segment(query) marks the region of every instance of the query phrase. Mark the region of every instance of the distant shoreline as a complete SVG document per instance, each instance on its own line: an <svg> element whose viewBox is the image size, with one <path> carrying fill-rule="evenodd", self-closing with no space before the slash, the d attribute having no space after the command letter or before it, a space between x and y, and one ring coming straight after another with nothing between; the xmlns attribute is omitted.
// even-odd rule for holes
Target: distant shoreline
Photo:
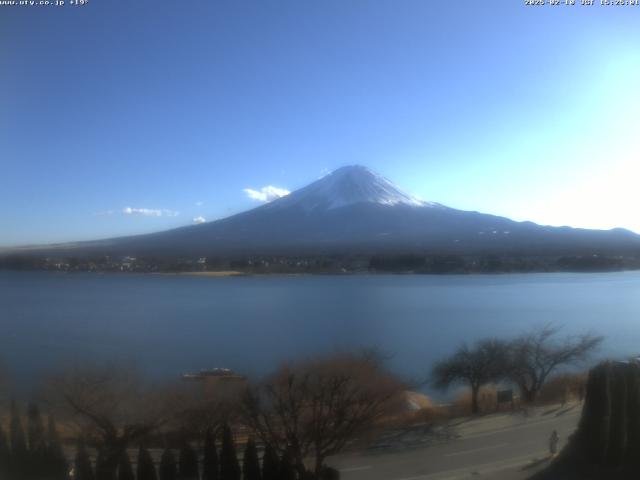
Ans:
<svg viewBox="0 0 640 480"><path fill-rule="evenodd" d="M228 271L199 271L189 272L189 271L170 273L158 273L161 275L185 275L189 276L212 277L226 277L243 276L247 276L248 274L244 272L230 270Z"/></svg>
<svg viewBox="0 0 640 480"><path fill-rule="evenodd" d="M250 277L284 277L337 276L345 277L362 276L429 276L433 277L446 276L455 276L459 277L472 276L498 276L521 275L558 274L594 274L636 272L640 272L640 268L631 268L592 270L565 270L507 271L478 271L462 272L458 271L444 272L396 271L386 271L308 272L245 272L232 270L228 271L177 271L173 272L125 271L108 271L96 270L92 271L80 270L70 271L42 269L16 269L0 268L0 272L36 272L66 274L125 275L136 275L166 277L190 277L213 278Z"/></svg>
<svg viewBox="0 0 640 480"><path fill-rule="evenodd" d="M313 275L402 274L456 274L460 275L477 274L539 273L558 272L606 272L640 270L640 251L631 253L615 255L611 253L576 253L569 255L551 255L479 254L393 253L374 255L357 254L347 255L279 256L244 255L237 258L199 257L187 258L175 257L64 257L47 257L27 255L0 256L0 270L50 270L55 271L122 272L183 275L206 277L221 277L267 275Z"/></svg>

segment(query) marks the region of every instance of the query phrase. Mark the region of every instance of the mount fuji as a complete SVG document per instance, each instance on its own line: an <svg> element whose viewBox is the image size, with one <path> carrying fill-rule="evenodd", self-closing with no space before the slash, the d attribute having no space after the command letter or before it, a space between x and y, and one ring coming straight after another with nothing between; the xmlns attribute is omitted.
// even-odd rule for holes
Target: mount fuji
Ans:
<svg viewBox="0 0 640 480"><path fill-rule="evenodd" d="M98 241L56 245L55 252L94 255L173 256L293 255L405 253L451 254L556 255L589 255L596 254L635 255L640 253L640 236L624 229L594 230L542 226L529 222L516 222L503 217L454 209L437 203L424 201L404 192L390 181L363 166L346 166L288 195L251 210L219 220L157 233Z"/></svg>

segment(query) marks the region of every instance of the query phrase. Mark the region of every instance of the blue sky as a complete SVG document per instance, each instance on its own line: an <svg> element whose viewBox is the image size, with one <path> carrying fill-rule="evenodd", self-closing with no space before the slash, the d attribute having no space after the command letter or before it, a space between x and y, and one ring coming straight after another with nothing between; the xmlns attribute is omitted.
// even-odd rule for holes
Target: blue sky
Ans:
<svg viewBox="0 0 640 480"><path fill-rule="evenodd" d="M0 245L80 240L159 230L223 217L261 204L246 188L260 192L268 186L291 191L344 164L365 164L417 196L458 208L478 210L548 224L603 228L621 226L640 231L640 190L637 185L640 114L640 7L525 7L522 1L326 0L319 2L292 0L150 2L146 0L91 0L83 7L0 7Z"/></svg>

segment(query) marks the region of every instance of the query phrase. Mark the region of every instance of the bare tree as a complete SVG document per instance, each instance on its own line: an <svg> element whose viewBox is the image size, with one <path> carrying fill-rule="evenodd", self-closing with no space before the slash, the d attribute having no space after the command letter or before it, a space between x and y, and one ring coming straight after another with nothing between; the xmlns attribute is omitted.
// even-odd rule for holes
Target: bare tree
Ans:
<svg viewBox="0 0 640 480"><path fill-rule="evenodd" d="M244 419L256 435L282 452L287 451L292 455L300 477L306 472L305 460L310 460L315 474L319 474L327 457L341 451L348 443L374 426L376 422L393 411L395 404L404 388L403 384L384 369L376 358L369 354L339 354L283 367L261 384L248 389L244 403Z"/></svg>
<svg viewBox="0 0 640 480"><path fill-rule="evenodd" d="M175 406L171 392L163 391L146 385L134 370L118 367L102 367L90 366L70 370L50 377L43 390L44 399L49 405L74 422L82 434L95 438L102 449L103 458L108 469L114 471L120 458L128 446L146 436L162 425L175 414Z"/></svg>
<svg viewBox="0 0 640 480"><path fill-rule="evenodd" d="M472 348L464 344L451 356L435 364L432 370L432 381L437 388L445 389L454 384L460 383L467 384L471 389L472 413L475 414L479 412L478 396L480 388L486 384L497 381L504 377L508 355L508 346L506 342L496 339L479 340Z"/></svg>
<svg viewBox="0 0 640 480"><path fill-rule="evenodd" d="M246 388L245 381L233 383L223 382L216 384L215 388L204 388L200 383L188 382L183 382L179 389L181 398L182 409L172 421L172 426L186 437L202 439L208 431L216 431L226 424L232 424L236 422L240 413L240 407Z"/></svg>
<svg viewBox="0 0 640 480"><path fill-rule="evenodd" d="M519 337L511 342L508 366L508 376L519 386L522 398L526 403L535 401L548 376L559 367L578 364L586 360L603 341L603 337L589 333L557 340L557 336L560 327L548 324Z"/></svg>

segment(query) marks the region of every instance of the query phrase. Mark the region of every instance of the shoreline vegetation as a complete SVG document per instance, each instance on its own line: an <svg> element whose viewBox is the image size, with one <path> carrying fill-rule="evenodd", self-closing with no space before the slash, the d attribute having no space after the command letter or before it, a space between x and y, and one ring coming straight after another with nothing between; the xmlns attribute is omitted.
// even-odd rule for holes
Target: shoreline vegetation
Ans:
<svg viewBox="0 0 640 480"><path fill-rule="evenodd" d="M211 277L262 275L356 274L456 274L549 273L562 272L573 273L592 272L596 273L640 270L640 251L638 254L618 255L595 253L557 256L541 255L493 255L417 254L283 256L273 255L249 255L236 258L216 257L197 257L103 256L51 256L45 257L20 254L0 256L0 270L37 270L71 272L124 272L189 275Z"/></svg>

